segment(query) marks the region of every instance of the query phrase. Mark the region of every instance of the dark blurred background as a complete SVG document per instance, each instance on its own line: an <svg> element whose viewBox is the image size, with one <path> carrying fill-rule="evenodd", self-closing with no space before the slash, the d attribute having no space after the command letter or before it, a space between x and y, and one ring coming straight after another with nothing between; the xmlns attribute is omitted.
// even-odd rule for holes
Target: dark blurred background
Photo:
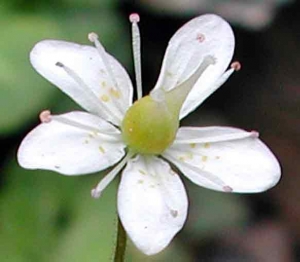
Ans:
<svg viewBox="0 0 300 262"><path fill-rule="evenodd" d="M116 204L117 180L110 186L99 200L90 198L90 190L104 174L96 174L79 177L65 177L53 172L22 170L16 162L16 151L22 139L38 122L38 112L48 108L55 113L62 113L79 108L72 101L36 73L31 67L28 56L34 44L43 39L60 39L88 45L87 34L93 31L97 32L106 50L117 58L128 70L133 80L132 69L129 14L137 11L141 17L143 88L147 94L156 82L167 43L178 28L193 17L206 13L217 13L229 21L235 31L236 45L234 59L241 62L242 70L235 74L196 111L183 121L182 125L228 125L261 132L260 136L280 160L283 175L279 184L267 192L259 194L224 194L197 187L184 178L190 201L190 210L187 223L168 248L157 256L147 257L140 253L129 243L126 261L198 261L219 262L236 261L281 262L300 261L300 75L300 5L298 1L269 0L263 1L171 0L167 1L151 0L130 1L98 0L60 0L50 1L2 0L0 4L0 139L1 145L0 172L0 261L10 262L111 261L116 233Z"/></svg>

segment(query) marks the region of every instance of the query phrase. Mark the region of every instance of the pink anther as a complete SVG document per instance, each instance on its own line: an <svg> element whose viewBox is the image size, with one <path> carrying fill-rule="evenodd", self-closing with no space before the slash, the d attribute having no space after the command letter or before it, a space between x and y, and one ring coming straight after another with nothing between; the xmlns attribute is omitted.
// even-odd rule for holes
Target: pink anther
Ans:
<svg viewBox="0 0 300 262"><path fill-rule="evenodd" d="M138 23L140 20L140 16L136 13L132 13L131 15L130 13L129 19L131 23Z"/></svg>
<svg viewBox="0 0 300 262"><path fill-rule="evenodd" d="M239 71L241 69L241 65L240 62L236 61L232 63L230 67L234 69L235 71Z"/></svg>
<svg viewBox="0 0 300 262"><path fill-rule="evenodd" d="M100 198L101 194L102 193L96 190L97 189L92 189L91 191L91 195L92 197L98 199L96 198Z"/></svg>
<svg viewBox="0 0 300 262"><path fill-rule="evenodd" d="M98 35L96 33L92 32L88 34L88 38L90 42L94 42L98 39Z"/></svg>
<svg viewBox="0 0 300 262"><path fill-rule="evenodd" d="M228 186L224 186L223 188L224 192L228 192L228 193L233 191L233 189L232 188Z"/></svg>
<svg viewBox="0 0 300 262"><path fill-rule="evenodd" d="M49 123L51 120L51 112L49 110L45 110L40 113L39 118L42 123Z"/></svg>
<svg viewBox="0 0 300 262"><path fill-rule="evenodd" d="M251 131L250 134L251 132L251 137L258 138L259 136L259 132L255 131Z"/></svg>

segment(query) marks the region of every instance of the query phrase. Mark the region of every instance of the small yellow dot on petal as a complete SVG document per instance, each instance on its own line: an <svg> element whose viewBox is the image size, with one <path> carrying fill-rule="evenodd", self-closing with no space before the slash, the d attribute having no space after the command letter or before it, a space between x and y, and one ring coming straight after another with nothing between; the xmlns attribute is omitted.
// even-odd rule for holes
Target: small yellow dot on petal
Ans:
<svg viewBox="0 0 300 262"><path fill-rule="evenodd" d="M191 143L190 146L191 148L195 148L196 147L196 143Z"/></svg>
<svg viewBox="0 0 300 262"><path fill-rule="evenodd" d="M119 91L112 88L110 88L109 91L110 95L115 98L118 99L121 97L121 93Z"/></svg>
<svg viewBox="0 0 300 262"><path fill-rule="evenodd" d="M94 136L97 136L101 133L98 131L94 131L92 132L96 135Z"/></svg>
<svg viewBox="0 0 300 262"><path fill-rule="evenodd" d="M105 149L101 146L99 146L99 148L100 152L104 154L105 153Z"/></svg>
<svg viewBox="0 0 300 262"><path fill-rule="evenodd" d="M207 161L208 157L206 156L202 156L202 161L205 162Z"/></svg>
<svg viewBox="0 0 300 262"><path fill-rule="evenodd" d="M110 99L108 95L105 94L101 96L100 99L104 102L108 102Z"/></svg>
<svg viewBox="0 0 300 262"><path fill-rule="evenodd" d="M103 81L102 80L101 85L104 89L106 87L106 83L107 82Z"/></svg>
<svg viewBox="0 0 300 262"><path fill-rule="evenodd" d="M210 148L210 143L205 143L204 146L204 148Z"/></svg>
<svg viewBox="0 0 300 262"><path fill-rule="evenodd" d="M182 156L178 157L179 160L184 162L186 160L184 156Z"/></svg>
<svg viewBox="0 0 300 262"><path fill-rule="evenodd" d="M146 172L142 170L138 170L140 174L145 175L146 175Z"/></svg>
<svg viewBox="0 0 300 262"><path fill-rule="evenodd" d="M144 182L144 180L138 180L138 184L143 184Z"/></svg>

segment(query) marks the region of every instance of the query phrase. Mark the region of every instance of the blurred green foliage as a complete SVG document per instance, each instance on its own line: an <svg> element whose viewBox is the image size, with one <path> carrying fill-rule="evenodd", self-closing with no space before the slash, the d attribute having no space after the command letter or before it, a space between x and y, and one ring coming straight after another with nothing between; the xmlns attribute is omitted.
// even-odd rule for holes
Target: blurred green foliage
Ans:
<svg viewBox="0 0 300 262"><path fill-rule="evenodd" d="M113 255L116 221L116 183L112 183L100 200L95 200L90 197L89 190L100 179L101 175L84 177L67 177L58 175L52 172L23 170L14 163L3 171L8 174L5 189L1 192L0 205L1 236L0 243L1 261L23 261L84 261L87 257L94 261L109 261Z"/></svg>
<svg viewBox="0 0 300 262"><path fill-rule="evenodd" d="M53 95L53 90L49 88L43 88L45 85L45 80L37 76L29 64L29 53L34 43L41 39L46 38L47 35L61 37L61 31L55 20L46 19L41 16L31 15L9 15L6 19L2 18L0 24L2 28L2 36L4 40L0 42L0 103L1 107L0 120L0 133L5 134L16 131L29 120L34 115L36 115L38 110L46 106L50 106Z"/></svg>

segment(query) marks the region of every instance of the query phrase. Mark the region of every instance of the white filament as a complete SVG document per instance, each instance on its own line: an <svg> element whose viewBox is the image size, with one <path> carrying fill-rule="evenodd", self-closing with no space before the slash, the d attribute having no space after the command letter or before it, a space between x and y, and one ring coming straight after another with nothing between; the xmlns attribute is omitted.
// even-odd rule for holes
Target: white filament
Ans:
<svg viewBox="0 0 300 262"><path fill-rule="evenodd" d="M89 32L88 38L95 46L107 72L109 77L109 80L113 83L111 83L115 88L117 91L121 92L120 88L119 87L115 76L112 69L111 65L108 60L108 56L104 48L98 39L98 35L96 33L92 32L90 34ZM124 113L120 104L119 101L114 99L113 101L122 114Z"/></svg>
<svg viewBox="0 0 300 262"><path fill-rule="evenodd" d="M89 33L88 38L92 43L94 43L97 50L104 64L104 66L109 75L110 78L113 83L113 84L118 90L118 84L115 78L110 64L107 58L107 56L106 52L104 48L98 39L98 35L96 33L92 32L93 33Z"/></svg>
<svg viewBox="0 0 300 262"><path fill-rule="evenodd" d="M139 28L137 23L138 23L140 19L138 14L134 13L135 14L131 14L129 18L131 23L132 23L132 40L133 56L135 73L137 90L137 97L139 100L142 96L142 84L141 65L141 60L140 41L140 33Z"/></svg>
<svg viewBox="0 0 300 262"><path fill-rule="evenodd" d="M204 137L185 139L181 138L174 141L174 145L184 144L199 143L208 143L219 142L236 140L240 139L244 139L250 137L256 138L260 136L259 135L258 132L254 131L250 131L252 132L240 132L229 134L218 135L216 136Z"/></svg>
<svg viewBox="0 0 300 262"><path fill-rule="evenodd" d="M98 198L102 195L101 194L103 191L118 174L128 161L133 155L131 152L128 152L126 156L103 178L94 189L91 190L91 196L94 198Z"/></svg>
<svg viewBox="0 0 300 262"><path fill-rule="evenodd" d="M112 143L114 142L118 142L122 141L121 134L112 133L111 130L112 129L101 129L89 126L90 125L83 124L74 120L72 120L60 115L51 115L51 121L55 121L60 123L63 124L89 132L94 132L99 136L106 140Z"/></svg>
<svg viewBox="0 0 300 262"><path fill-rule="evenodd" d="M121 121L120 117L116 115L107 107L106 107L100 103L99 102L96 95L91 90L83 80L70 68L60 62L57 62L56 65L64 70L78 85L81 89L82 92L86 94L86 95L90 101L90 103L94 105L97 109L98 107L99 112L103 112L103 111L114 119L116 123L121 123Z"/></svg>
<svg viewBox="0 0 300 262"><path fill-rule="evenodd" d="M181 161L180 164L192 170L197 173L198 173L198 175L209 181L213 184L217 186L225 192L231 192L234 190L228 185L220 178L211 173L201 170L201 173L200 171L197 167L193 166L190 164L188 164L183 161ZM178 161L178 160L169 154L166 154L166 157L176 165L176 164Z"/></svg>

